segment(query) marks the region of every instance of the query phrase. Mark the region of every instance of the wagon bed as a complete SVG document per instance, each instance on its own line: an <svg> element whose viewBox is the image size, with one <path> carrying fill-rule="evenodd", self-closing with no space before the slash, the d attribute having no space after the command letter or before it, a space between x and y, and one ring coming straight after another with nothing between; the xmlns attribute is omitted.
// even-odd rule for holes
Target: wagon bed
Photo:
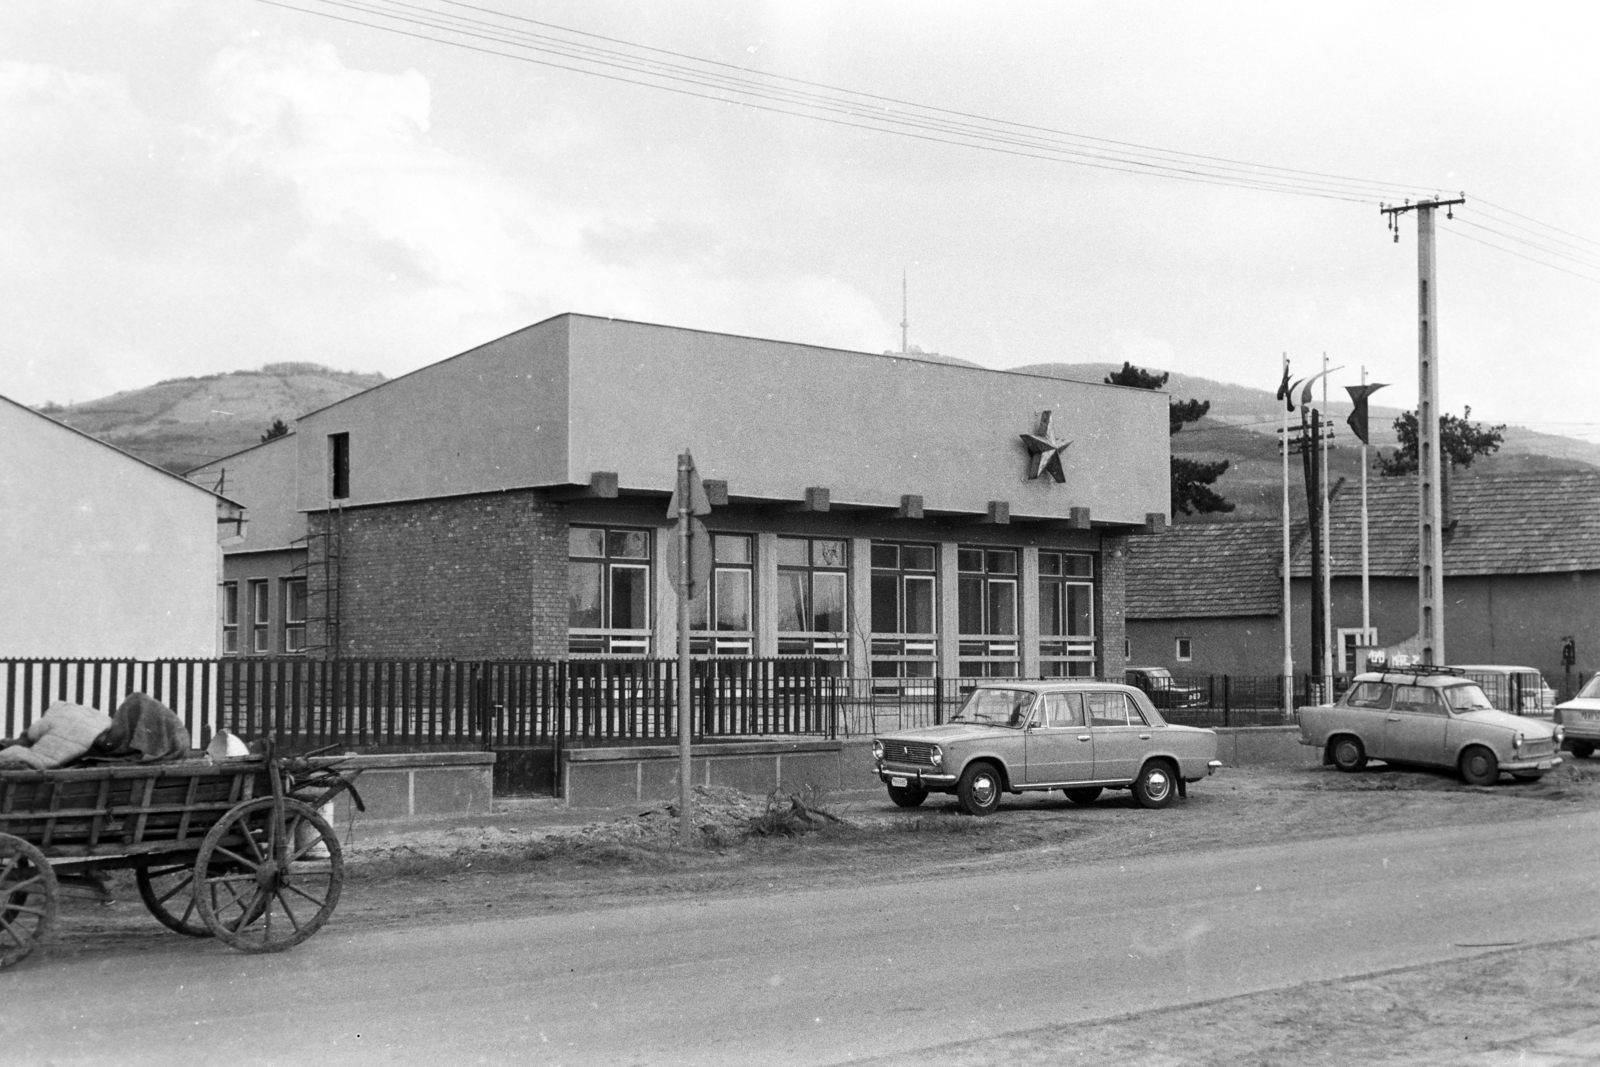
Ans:
<svg viewBox="0 0 1600 1067"><path fill-rule="evenodd" d="M344 873L338 838L322 811L338 793L353 789L337 758L278 758L271 756L225 760L196 759L157 764L105 764L60 769L0 771L0 968L18 961L47 937L55 922L61 885L101 890L99 871L133 869L142 901L164 926L192 937L214 936L245 952L279 951L307 938L327 920L336 905Z"/></svg>

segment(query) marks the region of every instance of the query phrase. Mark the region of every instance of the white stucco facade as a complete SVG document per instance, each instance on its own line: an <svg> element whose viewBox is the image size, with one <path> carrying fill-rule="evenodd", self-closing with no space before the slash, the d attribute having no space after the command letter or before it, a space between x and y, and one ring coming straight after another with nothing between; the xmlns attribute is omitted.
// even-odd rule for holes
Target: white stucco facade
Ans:
<svg viewBox="0 0 1600 1067"><path fill-rule="evenodd" d="M237 515L237 507L215 494L9 400L0 397L0 658L210 658L217 654L217 587L222 572L219 536L233 532L231 526L219 527L219 518Z"/></svg>

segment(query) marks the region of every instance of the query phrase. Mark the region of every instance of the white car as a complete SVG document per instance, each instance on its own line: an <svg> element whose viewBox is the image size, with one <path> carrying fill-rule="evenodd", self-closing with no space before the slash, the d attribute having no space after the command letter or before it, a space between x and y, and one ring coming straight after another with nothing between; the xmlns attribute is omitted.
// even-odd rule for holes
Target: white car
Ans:
<svg viewBox="0 0 1600 1067"><path fill-rule="evenodd" d="M1574 756L1581 759L1588 759L1600 744L1600 675L1597 675L1582 687L1572 700L1556 705L1553 715L1554 721L1562 726L1570 749Z"/></svg>

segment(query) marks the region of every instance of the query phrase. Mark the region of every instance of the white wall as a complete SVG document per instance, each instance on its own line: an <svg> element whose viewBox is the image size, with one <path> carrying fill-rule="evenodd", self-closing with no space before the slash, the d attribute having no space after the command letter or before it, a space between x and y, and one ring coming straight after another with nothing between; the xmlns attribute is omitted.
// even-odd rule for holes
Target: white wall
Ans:
<svg viewBox="0 0 1600 1067"><path fill-rule="evenodd" d="M216 496L0 397L0 658L144 658L213 657L216 653L217 584L220 576Z"/></svg>

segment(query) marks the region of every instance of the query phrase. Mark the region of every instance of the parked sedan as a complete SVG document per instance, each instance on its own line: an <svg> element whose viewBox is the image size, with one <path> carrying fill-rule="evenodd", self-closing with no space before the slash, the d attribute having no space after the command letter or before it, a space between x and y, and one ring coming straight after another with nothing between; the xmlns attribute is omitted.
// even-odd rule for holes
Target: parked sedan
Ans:
<svg viewBox="0 0 1600 1067"><path fill-rule="evenodd" d="M1573 699L1556 705L1553 714L1554 720L1564 731L1568 747L1578 759L1588 759L1600 744L1600 674L1581 687Z"/></svg>
<svg viewBox="0 0 1600 1067"><path fill-rule="evenodd" d="M1124 680L1127 684L1138 688L1147 694L1155 707L1162 709L1176 709L1200 706L1205 702L1205 694L1198 688L1180 683L1166 667L1131 666L1124 669Z"/></svg>
<svg viewBox="0 0 1600 1067"><path fill-rule="evenodd" d="M1300 744L1321 748L1324 762L1348 773L1362 769L1370 757L1392 762L1454 767L1469 785L1492 785L1503 771L1520 780L1534 780L1561 763L1562 727L1542 720L1515 716L1495 709L1479 685L1452 668L1425 667L1360 674L1337 705L1300 708Z"/></svg>
<svg viewBox="0 0 1600 1067"><path fill-rule="evenodd" d="M1090 804L1106 789L1130 789L1143 807L1161 808L1186 791L1186 784L1207 777L1218 767L1216 734L1210 730L1166 724L1145 693L1129 686L1081 681L992 683L975 688L959 713L947 724L880 737L872 744L877 771L893 802L902 807L918 807L930 793L954 793L963 812L981 816L994 812L1003 794L1062 789L1073 803Z"/></svg>

